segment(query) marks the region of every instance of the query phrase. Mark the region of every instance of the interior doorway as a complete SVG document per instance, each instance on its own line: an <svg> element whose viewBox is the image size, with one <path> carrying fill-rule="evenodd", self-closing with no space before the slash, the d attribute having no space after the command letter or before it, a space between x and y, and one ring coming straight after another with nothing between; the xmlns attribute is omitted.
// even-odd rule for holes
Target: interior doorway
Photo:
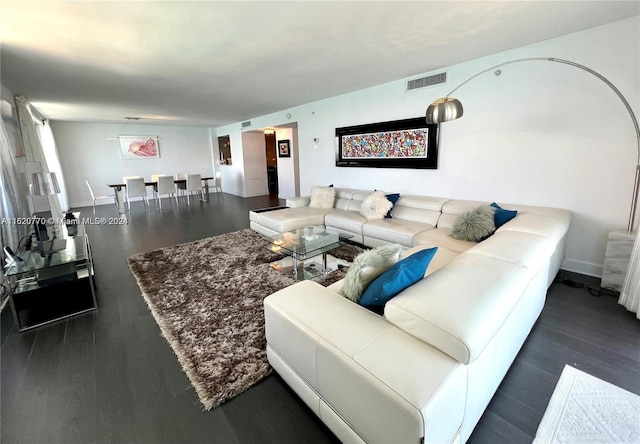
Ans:
<svg viewBox="0 0 640 444"><path fill-rule="evenodd" d="M266 160L268 186L269 194L277 196L278 194L278 174L277 161L276 138L275 131L265 131L265 138Z"/></svg>

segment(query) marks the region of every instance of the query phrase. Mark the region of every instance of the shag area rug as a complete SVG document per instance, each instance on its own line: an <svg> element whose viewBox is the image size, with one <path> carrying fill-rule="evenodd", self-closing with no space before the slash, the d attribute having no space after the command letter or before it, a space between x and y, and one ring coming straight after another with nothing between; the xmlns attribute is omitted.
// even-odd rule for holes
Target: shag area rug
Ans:
<svg viewBox="0 0 640 444"><path fill-rule="evenodd" d="M293 279L271 267L269 263L282 258L267 248L268 240L252 231L248 229L133 255L128 258L129 267L162 333L172 348L204 407L208 410L237 395L263 379L271 372L266 355L266 341L264 331L263 298L294 283ZM331 254L349 262L363 249L347 244ZM326 286L343 277L346 271L341 269L330 273L318 282Z"/></svg>
<svg viewBox="0 0 640 444"><path fill-rule="evenodd" d="M640 397L623 389L569 366L565 366L548 405L533 442L537 444L566 443L640 443Z"/></svg>

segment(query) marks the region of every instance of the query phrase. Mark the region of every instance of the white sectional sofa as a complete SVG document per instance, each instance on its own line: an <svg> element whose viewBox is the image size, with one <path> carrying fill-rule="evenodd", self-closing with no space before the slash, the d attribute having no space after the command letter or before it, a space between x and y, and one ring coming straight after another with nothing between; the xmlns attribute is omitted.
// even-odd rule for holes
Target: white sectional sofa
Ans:
<svg viewBox="0 0 640 444"><path fill-rule="evenodd" d="M438 246L438 250L423 278L386 303L382 317L345 298L339 293L341 281L326 288L312 281L299 282L264 299L268 359L272 366L329 428L344 442L391 443L453 443L467 440L529 333L543 307L547 291L563 260L571 213L560 209L505 204L500 206L518 211L518 215L501 227L489 238L479 243L456 240L447 235L458 214L487 203L416 195L401 196L393 210L391 219L368 221L358 213L359 205L372 191L337 189L335 208L319 210L307 207L308 198L290 199L287 209L251 214L251 227L265 235L310 225L324 225L352 234L356 240L370 246L396 242L408 248L402 255L407 256L420 249Z"/></svg>

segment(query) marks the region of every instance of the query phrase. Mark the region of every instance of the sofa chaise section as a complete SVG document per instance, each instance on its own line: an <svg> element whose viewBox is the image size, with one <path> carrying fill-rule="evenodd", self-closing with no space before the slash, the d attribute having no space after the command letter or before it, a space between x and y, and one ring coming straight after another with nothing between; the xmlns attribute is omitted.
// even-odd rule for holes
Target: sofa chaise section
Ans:
<svg viewBox="0 0 640 444"><path fill-rule="evenodd" d="M326 214L333 210L331 209L324 209L305 207L297 207L293 208L287 208L273 211L259 212L261 213L250 212L250 228L258 232L269 236L283 233L308 226L324 225L324 219Z"/></svg>
<svg viewBox="0 0 640 444"><path fill-rule="evenodd" d="M314 282L307 281L297 284L295 291L280 291L265 299L265 314L268 358L273 367L319 417L345 442L389 443L394 442L420 442L424 436L428 442L454 442L461 426L466 399L466 369L456 360L396 327L384 318L373 313Z"/></svg>

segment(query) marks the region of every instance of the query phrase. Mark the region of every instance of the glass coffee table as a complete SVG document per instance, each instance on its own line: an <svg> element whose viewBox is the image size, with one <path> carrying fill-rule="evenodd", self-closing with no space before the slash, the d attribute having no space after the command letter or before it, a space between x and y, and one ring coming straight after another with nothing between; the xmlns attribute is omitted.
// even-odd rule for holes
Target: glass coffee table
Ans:
<svg viewBox="0 0 640 444"><path fill-rule="evenodd" d="M344 245L352 236L328 229L324 226L310 226L280 234L270 236L269 250L284 256L286 260L277 261L269 265L289 275L297 280L313 279L325 275L332 270L327 267L327 254ZM313 264L305 268L304 261L318 256L322 254L322 261L319 268Z"/></svg>

